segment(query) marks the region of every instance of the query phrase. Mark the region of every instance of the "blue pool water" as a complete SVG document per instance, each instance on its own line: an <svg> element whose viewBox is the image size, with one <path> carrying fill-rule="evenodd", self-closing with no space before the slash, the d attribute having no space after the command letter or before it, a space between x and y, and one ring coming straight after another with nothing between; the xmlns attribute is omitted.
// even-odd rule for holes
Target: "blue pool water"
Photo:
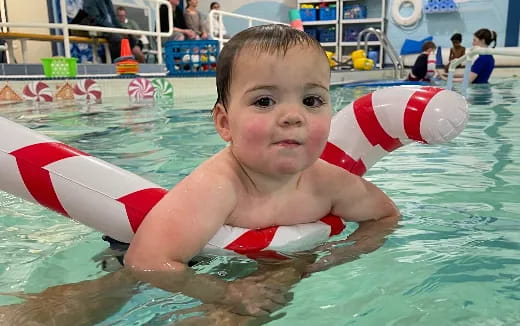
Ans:
<svg viewBox="0 0 520 326"><path fill-rule="evenodd" d="M403 216L399 227L380 249L357 260L305 278L293 287L294 298L269 325L512 325L520 323L520 164L520 80L501 80L490 86L484 85L469 89L470 119L464 132L452 142L441 146L409 145L386 157L369 171L366 177L390 195L399 207ZM208 109L214 98L191 100L138 107L125 105L126 99L111 99L100 105L85 107L71 103L58 106L30 107L22 105L0 107L1 115L129 170L168 188L178 182L196 166L225 145L215 133ZM0 292L38 292L50 286L96 278L105 274L93 258L107 246L98 233L40 207L0 192ZM169 325L182 316L170 313L199 305L196 300L143 286L121 310L98 325ZM217 258L200 266L201 271L231 278L252 269L252 262ZM336 110L374 89L369 87L339 88L332 89L332 100ZM0 304L19 302L14 296L0 296Z"/></svg>

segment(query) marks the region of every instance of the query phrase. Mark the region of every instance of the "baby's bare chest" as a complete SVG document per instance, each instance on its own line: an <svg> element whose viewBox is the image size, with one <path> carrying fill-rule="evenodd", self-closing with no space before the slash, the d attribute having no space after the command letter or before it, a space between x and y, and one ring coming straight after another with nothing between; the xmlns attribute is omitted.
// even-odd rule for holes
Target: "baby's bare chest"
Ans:
<svg viewBox="0 0 520 326"><path fill-rule="evenodd" d="M313 222L330 213L331 207L331 203L323 197L309 194L299 194L287 197L281 197L273 196L269 198L262 198L258 197L248 198L241 198L228 220L227 224L241 227L254 229L277 225L290 225Z"/></svg>

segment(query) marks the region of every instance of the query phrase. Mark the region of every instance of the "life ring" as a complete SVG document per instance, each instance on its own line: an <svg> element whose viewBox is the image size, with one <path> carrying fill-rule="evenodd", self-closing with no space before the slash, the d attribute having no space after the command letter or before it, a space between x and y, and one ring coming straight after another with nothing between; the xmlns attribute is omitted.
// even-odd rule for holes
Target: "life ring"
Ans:
<svg viewBox="0 0 520 326"><path fill-rule="evenodd" d="M392 8L392 17L395 23L399 25L407 27L415 24L419 21L422 16L422 6L423 8L422 0L394 0ZM400 13L400 7L405 3L410 3L413 7L413 11L411 15L407 17L403 17Z"/></svg>
<svg viewBox="0 0 520 326"><path fill-rule="evenodd" d="M166 194L166 190L138 176L6 119L0 118L0 188L9 193L43 205L123 242L129 242L148 211ZM412 141L428 143L442 143L452 139L462 131L468 118L467 104L462 96L454 92L434 87L393 87L379 90L358 99L333 116L329 140L321 158L358 175L363 175L369 167L386 154ZM316 222L291 226L277 226L259 230L252 230L224 225L204 248L204 252L221 254L223 249L241 254L257 252L291 252L309 249L325 241L330 236L340 233L344 227L343 220L334 216L327 216Z"/></svg>

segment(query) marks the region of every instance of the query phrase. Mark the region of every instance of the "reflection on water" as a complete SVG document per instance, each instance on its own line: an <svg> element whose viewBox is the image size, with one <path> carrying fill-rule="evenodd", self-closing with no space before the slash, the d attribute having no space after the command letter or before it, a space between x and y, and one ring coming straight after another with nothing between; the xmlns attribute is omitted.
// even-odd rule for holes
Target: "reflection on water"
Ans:
<svg viewBox="0 0 520 326"><path fill-rule="evenodd" d="M451 143L440 146L408 145L384 158L369 171L367 178L385 190L396 202L403 215L400 227L380 249L355 261L306 278L293 288L294 298L289 306L282 308L283 318L271 321L269 325L343 325L356 323L363 325L448 325L519 324L519 260L520 168L520 127L519 80L504 80L494 84L469 88L470 118L466 130ZM171 187L201 162L224 146L214 130L209 112L213 99L194 101L152 106L128 107L123 100L82 107L72 103L59 107L54 104L31 107L24 105L2 106L2 115L138 174L165 187ZM99 277L102 273L97 263L90 259L106 247L99 234L48 211L4 193L0 193L0 237L4 245L0 249L0 292L40 291L48 286ZM197 300L143 286L121 310L101 325L168 325L179 318L176 312L198 306ZM200 271L229 279L245 275L256 267L253 262L218 257L206 260L197 266ZM331 99L334 109L338 110L371 90L365 87L333 89ZM0 297L0 304L14 301L13 297Z"/></svg>

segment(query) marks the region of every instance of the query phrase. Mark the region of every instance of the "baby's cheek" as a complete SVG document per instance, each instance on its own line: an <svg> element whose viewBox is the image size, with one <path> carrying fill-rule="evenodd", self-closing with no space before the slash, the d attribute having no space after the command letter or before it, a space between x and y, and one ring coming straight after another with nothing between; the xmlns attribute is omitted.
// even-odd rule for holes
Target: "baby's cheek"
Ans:
<svg viewBox="0 0 520 326"><path fill-rule="evenodd" d="M268 125L262 121L258 119L252 119L243 125L244 136L247 139L251 141L259 141L261 137L266 137L267 133Z"/></svg>
<svg viewBox="0 0 520 326"><path fill-rule="evenodd" d="M327 141L330 129L330 123L328 122L318 122L312 125L314 126L309 130L309 142L315 150L323 150L324 145Z"/></svg>

